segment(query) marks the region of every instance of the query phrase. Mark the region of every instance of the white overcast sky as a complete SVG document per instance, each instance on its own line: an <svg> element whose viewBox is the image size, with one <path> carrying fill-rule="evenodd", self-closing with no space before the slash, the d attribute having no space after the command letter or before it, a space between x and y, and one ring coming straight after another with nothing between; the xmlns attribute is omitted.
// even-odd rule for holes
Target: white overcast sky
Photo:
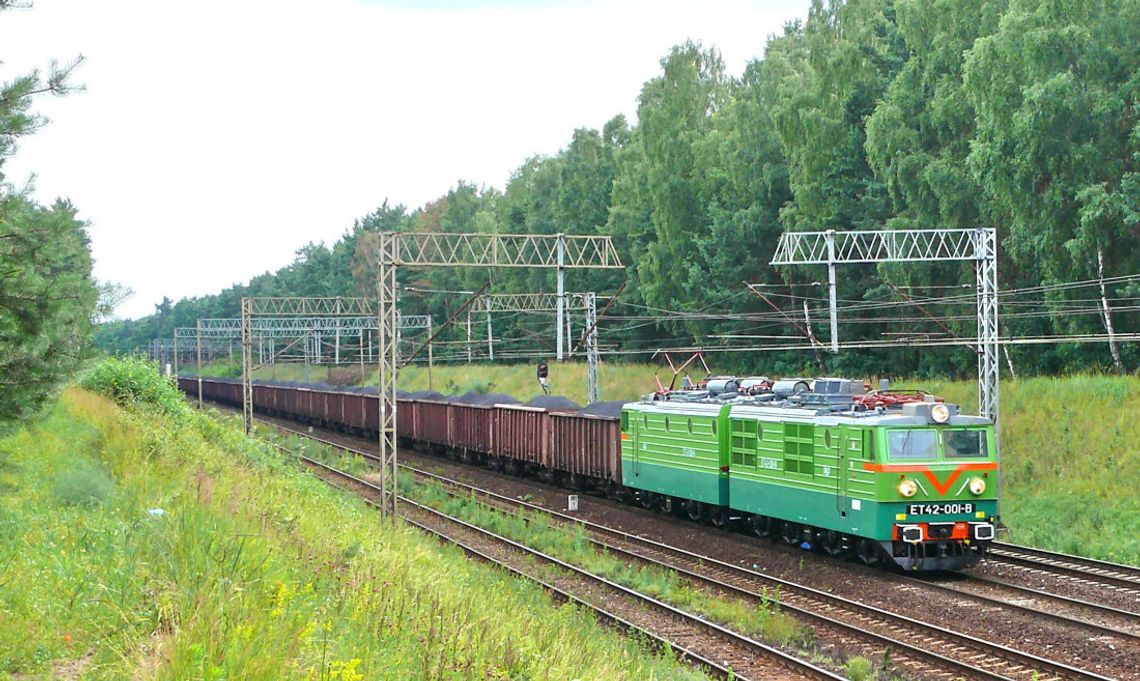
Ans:
<svg viewBox="0 0 1140 681"><path fill-rule="evenodd" d="M128 285L136 294L117 311L126 318L148 314L162 297L201 296L290 263L297 248L310 241L331 243L385 199L415 208L444 193L460 179L500 188L529 155L557 153L577 127L600 128L613 114L624 113L633 121L641 83L659 73L659 60L672 46L690 38L720 49L731 74L739 75L748 61L762 55L765 39L790 20L806 17L809 0L734 0L615 2L260 0L177 2L170 0L35 0L33 9L0 12L0 80L82 54L87 60L76 76L87 92L36 103L53 122L21 145L4 167L8 182L20 186L34 173L37 199L70 198L89 222L98 278Z"/></svg>

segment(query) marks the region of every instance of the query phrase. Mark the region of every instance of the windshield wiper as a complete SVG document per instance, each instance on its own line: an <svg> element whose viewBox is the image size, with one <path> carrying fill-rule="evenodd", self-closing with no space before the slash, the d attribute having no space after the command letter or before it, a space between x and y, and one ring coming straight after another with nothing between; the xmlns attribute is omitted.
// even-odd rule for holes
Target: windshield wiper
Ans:
<svg viewBox="0 0 1140 681"><path fill-rule="evenodd" d="M902 458L906 459L913 458L909 449L909 443L914 431L909 429L908 429L905 436L902 449Z"/></svg>

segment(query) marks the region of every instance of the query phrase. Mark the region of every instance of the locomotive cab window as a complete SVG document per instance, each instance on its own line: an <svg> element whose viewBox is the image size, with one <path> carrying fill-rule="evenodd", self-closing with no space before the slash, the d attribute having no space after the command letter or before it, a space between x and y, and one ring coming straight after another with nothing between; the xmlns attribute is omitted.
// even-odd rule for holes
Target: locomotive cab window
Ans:
<svg viewBox="0 0 1140 681"><path fill-rule="evenodd" d="M629 431L629 416L628 412L621 412L621 429L624 433Z"/></svg>
<svg viewBox="0 0 1140 681"><path fill-rule="evenodd" d="M893 461L922 460L936 460L938 456L938 433L933 430L906 429L908 430L892 430L887 433L889 457Z"/></svg>
<svg viewBox="0 0 1140 681"><path fill-rule="evenodd" d="M944 440L944 454L946 458L983 458L988 457L987 439L985 430L946 430L942 432Z"/></svg>

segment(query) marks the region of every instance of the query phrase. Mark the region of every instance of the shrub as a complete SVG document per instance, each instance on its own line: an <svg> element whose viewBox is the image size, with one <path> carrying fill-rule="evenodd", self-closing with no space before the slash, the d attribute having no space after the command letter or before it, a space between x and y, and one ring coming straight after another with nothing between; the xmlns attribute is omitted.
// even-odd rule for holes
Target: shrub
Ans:
<svg viewBox="0 0 1140 681"><path fill-rule="evenodd" d="M764 639L768 642L786 646L805 639L811 630L798 624L794 618L781 612L773 612L763 623L762 628Z"/></svg>
<svg viewBox="0 0 1140 681"><path fill-rule="evenodd" d="M173 415L183 413L187 410L187 406L172 380L166 378L161 375L156 364L137 357L123 357L104 360L89 374L81 382L82 387L107 396L124 406L145 404L153 406L166 413Z"/></svg>
<svg viewBox="0 0 1140 681"><path fill-rule="evenodd" d="M872 665L869 659L860 656L849 659L844 670L851 681L865 681L871 677Z"/></svg>

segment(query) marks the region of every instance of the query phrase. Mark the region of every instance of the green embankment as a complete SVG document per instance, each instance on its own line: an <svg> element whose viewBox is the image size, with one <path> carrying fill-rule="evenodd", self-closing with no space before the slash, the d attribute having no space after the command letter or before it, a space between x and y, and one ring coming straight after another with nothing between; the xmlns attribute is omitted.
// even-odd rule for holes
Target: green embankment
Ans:
<svg viewBox="0 0 1140 681"><path fill-rule="evenodd" d="M1140 498L1131 487L1140 479L1140 376L1084 376L1006 380L1001 384L1003 489L1002 516L1010 531L1005 540L1109 560L1140 564ZM538 392L533 365L459 365L437 366L433 372L433 387L443 392L463 392L470 389L509 393L525 401ZM601 371L603 400L633 400L653 389L655 367L648 365L604 365ZM897 382L898 387L922 388L940 394L969 412L977 412L976 382L970 381ZM549 364L554 391L582 403L586 393L586 366L582 363ZM400 373L400 388L408 391L428 389L427 368L418 366L405 369ZM301 381L302 366L277 366L277 378ZM668 373L661 372L662 381L668 382ZM320 370L313 369L314 381Z"/></svg>
<svg viewBox="0 0 1140 681"><path fill-rule="evenodd" d="M1133 376L1073 376L1058 378L1033 378L1002 382L1001 391L1002 516L1011 530L1005 540L1102 559L1140 565L1140 497L1134 487L1140 480L1140 378ZM972 382L932 383L924 387L973 412L977 407L976 384Z"/></svg>
<svg viewBox="0 0 1140 681"><path fill-rule="evenodd" d="M191 412L163 391L153 395L128 381L104 375L121 399L151 398L166 409L124 410L105 398L73 388L44 421L0 442L0 678L192 679L535 678L682 678L695 674L667 659L657 658L573 608L554 606L544 592L464 557L411 529L380 531L376 514L359 501L330 489L262 444L247 442L236 429Z"/></svg>

